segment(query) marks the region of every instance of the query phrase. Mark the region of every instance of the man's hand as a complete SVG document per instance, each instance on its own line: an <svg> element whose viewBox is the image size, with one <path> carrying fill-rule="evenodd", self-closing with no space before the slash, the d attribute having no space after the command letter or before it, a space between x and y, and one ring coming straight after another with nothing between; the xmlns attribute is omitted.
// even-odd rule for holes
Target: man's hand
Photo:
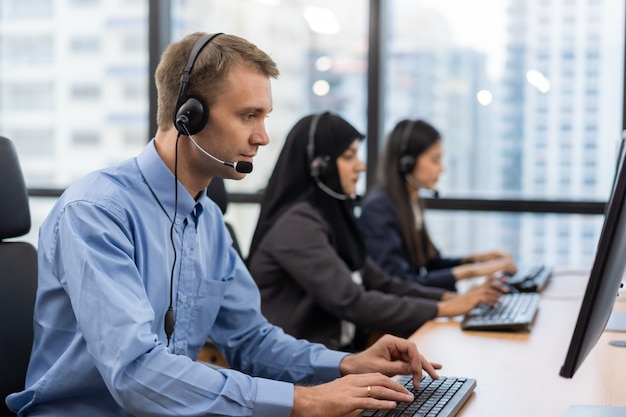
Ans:
<svg viewBox="0 0 626 417"><path fill-rule="evenodd" d="M384 335L368 349L360 353L347 355L340 363L340 371L344 376L331 382L311 387L295 387L294 405L291 417L310 416L336 417L346 415L358 409L392 409L396 407L396 402L413 402L413 395L401 385L388 377L401 374L413 374L414 385L418 387L424 369L434 380L439 377L434 369L440 369L441 365L429 362L419 354L415 343L407 340L389 335Z"/></svg>
<svg viewBox="0 0 626 417"><path fill-rule="evenodd" d="M425 358L420 355L415 343L404 339L389 335L384 335L366 350L360 353L346 356L340 364L340 370L342 375L371 372L379 372L385 375L389 376L409 374L413 374L414 385L418 386L422 376L422 369L435 379L439 377L434 369L440 369L441 365L428 362Z"/></svg>
<svg viewBox="0 0 626 417"><path fill-rule="evenodd" d="M315 386L308 387L296 386L294 393L294 404L291 415L293 417L336 417L343 416L359 409L392 409L396 407L396 402L409 402L413 401L413 395L401 385L386 376L379 373L367 373L365 374L353 374L341 377L331 382Z"/></svg>

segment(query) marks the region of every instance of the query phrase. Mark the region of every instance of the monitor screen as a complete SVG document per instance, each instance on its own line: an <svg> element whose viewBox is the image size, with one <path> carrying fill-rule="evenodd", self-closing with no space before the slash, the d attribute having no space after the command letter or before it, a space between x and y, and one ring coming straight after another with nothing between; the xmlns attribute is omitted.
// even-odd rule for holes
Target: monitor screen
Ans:
<svg viewBox="0 0 626 417"><path fill-rule="evenodd" d="M626 265L626 170L623 165L626 152L623 145L617 163L616 174L611 195L605 210L605 216L594 262L566 357L560 371L561 377L572 378L602 334L613 309L622 281Z"/></svg>

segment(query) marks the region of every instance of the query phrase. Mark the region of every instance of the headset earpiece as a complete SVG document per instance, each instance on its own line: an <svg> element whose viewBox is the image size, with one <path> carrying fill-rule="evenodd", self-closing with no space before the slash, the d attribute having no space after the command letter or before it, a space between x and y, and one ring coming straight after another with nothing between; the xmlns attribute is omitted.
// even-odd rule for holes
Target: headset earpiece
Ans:
<svg viewBox="0 0 626 417"><path fill-rule="evenodd" d="M416 162L416 158L412 156L408 155L405 155L400 158L399 163L399 167L400 173L404 175L409 174L411 174L415 166Z"/></svg>
<svg viewBox="0 0 626 417"><path fill-rule="evenodd" d="M310 173L311 177L315 178L319 178L325 175L328 168L329 158L328 156L325 157L319 156L314 158L310 165Z"/></svg>
<svg viewBox="0 0 626 417"><path fill-rule="evenodd" d="M175 124L178 131L185 136L197 134L204 128L208 120L209 110L204 99L196 95L190 95L187 99L178 109L175 116Z"/></svg>
<svg viewBox="0 0 626 417"><path fill-rule="evenodd" d="M400 140L399 153L398 168L401 175L411 174L417 162L416 157L408 154L410 137L414 127L415 121L409 120L403 130L402 135Z"/></svg>

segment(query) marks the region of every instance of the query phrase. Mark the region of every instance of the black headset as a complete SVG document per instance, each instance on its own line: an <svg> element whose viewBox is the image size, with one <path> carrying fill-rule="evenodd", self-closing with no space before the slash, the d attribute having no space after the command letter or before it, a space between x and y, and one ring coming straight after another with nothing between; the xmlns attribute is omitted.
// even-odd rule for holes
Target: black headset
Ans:
<svg viewBox="0 0 626 417"><path fill-rule="evenodd" d="M190 73L197 57L204 46L221 33L203 35L197 40L193 47L182 75L177 102L173 113L175 127L179 133L176 143L176 148L178 149L178 137L181 135L190 136L199 132L203 129L208 120L209 111L207 103L202 97L195 95L187 95ZM167 346L169 347L170 341L175 328L176 315L173 306L173 294L174 274L177 254L173 236L174 225L176 217L178 205L178 176L177 172L178 158L178 151L176 149L176 159L174 171L175 185L175 207L170 230L170 237L174 256L170 276L169 305L164 318L164 328L167 339Z"/></svg>
<svg viewBox="0 0 626 417"><path fill-rule="evenodd" d="M329 155L319 156L315 157L315 136L320 119L324 116L331 113L327 111L314 115L309 128L308 137L307 151L309 163L310 175L314 180L319 188L327 194L335 199L342 200L354 199L356 197L345 194L336 192L326 185L320 178L327 174L329 164L331 159Z"/></svg>
<svg viewBox="0 0 626 417"><path fill-rule="evenodd" d="M408 154L410 137L416 122L413 120L409 120L405 126L403 130L402 135L400 141L399 163L398 167L401 174L403 175L410 174L413 170L417 161L415 156Z"/></svg>
<svg viewBox="0 0 626 417"><path fill-rule="evenodd" d="M199 133L207 123L209 114L209 109L205 99L197 95L187 95L187 91L192 68L201 50L216 37L222 33L206 34L199 38L194 45L191 52L181 77L180 86L178 97L174 111L174 124L179 133L186 136Z"/></svg>
<svg viewBox="0 0 626 417"><path fill-rule="evenodd" d="M309 128L307 149L309 165L310 165L310 174L315 180L326 174L330 158L328 155L315 157L315 136L320 119L325 115L330 113L326 111L315 115L312 120Z"/></svg>
<svg viewBox="0 0 626 417"><path fill-rule="evenodd" d="M412 172L415 168L417 161L417 157L409 154L410 137L416 124L421 123L415 120L408 120L402 132L402 135L400 141L400 148L398 164L398 168L400 173L410 185L417 189L427 189L435 200L440 197L437 189L430 189L423 185L417 182L417 180L413 177Z"/></svg>

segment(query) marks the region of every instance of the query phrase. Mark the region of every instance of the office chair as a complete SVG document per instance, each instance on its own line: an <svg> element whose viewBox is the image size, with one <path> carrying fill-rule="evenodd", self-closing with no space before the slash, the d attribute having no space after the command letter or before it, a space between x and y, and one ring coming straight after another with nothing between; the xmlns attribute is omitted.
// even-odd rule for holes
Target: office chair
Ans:
<svg viewBox="0 0 626 417"><path fill-rule="evenodd" d="M4 137L0 137L0 416L13 416L6 406L5 399L8 394L24 389L26 371L31 351L33 336L33 311L37 285L37 256L35 248L30 243L5 240L21 237L30 230L31 224L27 191L14 144Z"/></svg>

